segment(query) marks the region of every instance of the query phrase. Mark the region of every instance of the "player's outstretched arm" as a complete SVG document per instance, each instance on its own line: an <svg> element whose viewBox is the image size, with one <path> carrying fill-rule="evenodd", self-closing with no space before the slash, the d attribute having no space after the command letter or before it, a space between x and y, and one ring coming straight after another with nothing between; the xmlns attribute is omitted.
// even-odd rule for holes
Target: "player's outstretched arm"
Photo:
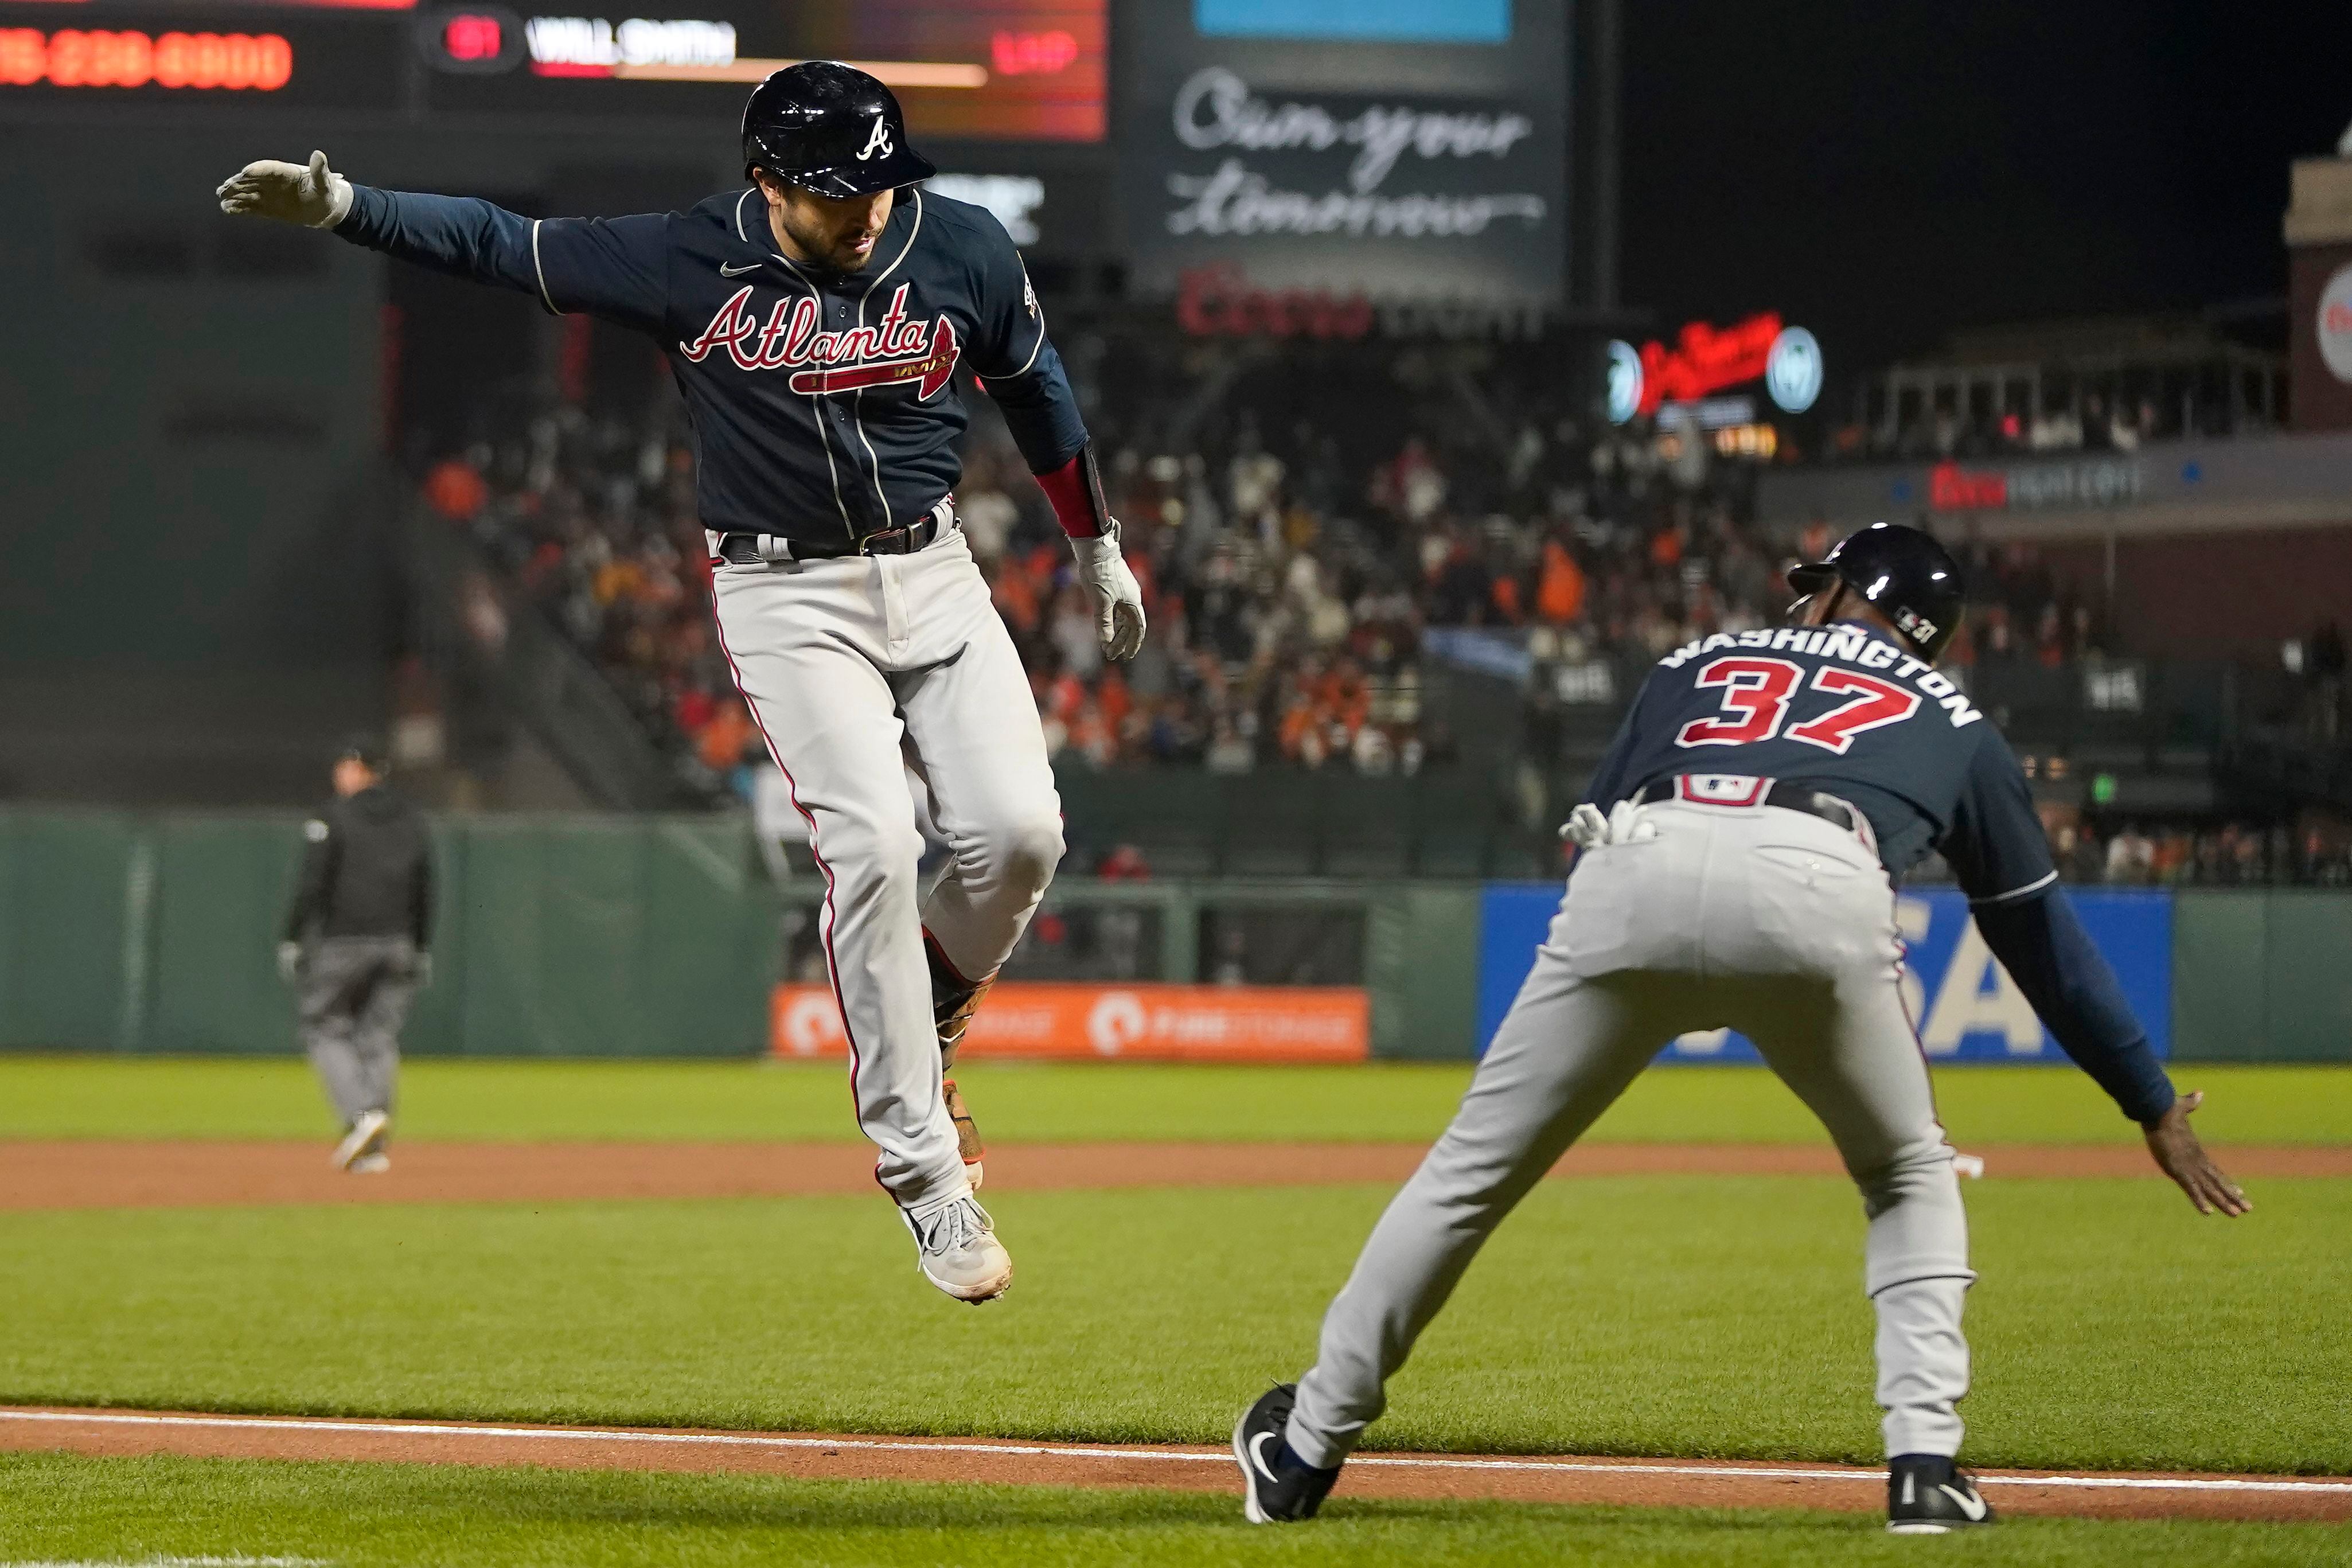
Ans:
<svg viewBox="0 0 2352 1568"><path fill-rule="evenodd" d="M2250 1205L2202 1150L2187 1120L2202 1097L2178 1095L2103 954L2085 931L2058 879L2027 781L2008 745L1988 729L1970 763L1952 826L1938 845L1971 898L1971 914L1986 943L2009 972L2063 1050L2141 1127L2153 1159L2182 1189L2200 1213L2243 1214Z"/></svg>
<svg viewBox="0 0 2352 1568"><path fill-rule="evenodd" d="M307 166L267 160L249 164L217 188L222 211L234 216L257 216L333 231L340 238L434 270L534 296L551 312L583 310L646 331L663 331L667 311L667 219L650 215L615 219L530 219L478 198L391 191L354 184L331 169L324 152L314 152Z"/></svg>
<svg viewBox="0 0 2352 1568"><path fill-rule="evenodd" d="M2206 1153L2188 1120L2203 1096L2178 1095L2124 997L2111 968L2084 929L2064 892L2053 884L2029 899L1979 903L1971 910L1980 931L2066 1054L2116 1100L2126 1114L2140 1124L2150 1153L2161 1169L2180 1186L2200 1213L2242 1215L2252 1205Z"/></svg>

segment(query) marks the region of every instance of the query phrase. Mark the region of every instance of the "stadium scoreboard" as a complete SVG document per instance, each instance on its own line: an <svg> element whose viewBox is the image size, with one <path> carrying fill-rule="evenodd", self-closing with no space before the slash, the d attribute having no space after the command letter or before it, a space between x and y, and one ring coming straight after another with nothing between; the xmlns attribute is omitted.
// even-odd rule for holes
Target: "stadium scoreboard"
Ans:
<svg viewBox="0 0 2352 1568"><path fill-rule="evenodd" d="M1108 0L684 0L603 10L576 0L519 0L515 3L248 3L223 0L0 0L0 116L129 101L203 110L270 104L314 110L570 121L709 121L736 114L751 85L796 58L843 58L875 74L898 93L914 133L951 140L1100 142L1106 133Z"/></svg>

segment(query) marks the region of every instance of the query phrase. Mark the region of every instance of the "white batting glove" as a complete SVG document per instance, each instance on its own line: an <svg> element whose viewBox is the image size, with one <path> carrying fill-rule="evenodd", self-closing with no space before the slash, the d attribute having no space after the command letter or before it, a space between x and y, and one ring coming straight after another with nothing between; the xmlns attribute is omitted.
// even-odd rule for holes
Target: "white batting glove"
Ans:
<svg viewBox="0 0 2352 1568"><path fill-rule="evenodd" d="M1096 600L1098 636L1107 658L1117 661L1131 658L1141 647L1146 629L1146 618L1139 583L1125 562L1116 520L1107 520L1104 534L1097 538L1075 538L1071 540L1081 579Z"/></svg>
<svg viewBox="0 0 2352 1568"><path fill-rule="evenodd" d="M1559 831L1559 837L1584 851L1612 845L1646 842L1656 837L1657 828L1643 808L1631 801L1620 801L1605 816L1594 804L1580 804Z"/></svg>
<svg viewBox="0 0 2352 1568"><path fill-rule="evenodd" d="M1559 830L1560 839L1574 844L1580 851L1591 849L1610 843L1610 822L1594 805L1587 803L1578 805Z"/></svg>
<svg viewBox="0 0 2352 1568"><path fill-rule="evenodd" d="M353 200L351 182L330 169L325 153L314 150L307 166L273 160L255 161L216 189L222 211L231 216L253 216L319 228L331 228L347 215Z"/></svg>

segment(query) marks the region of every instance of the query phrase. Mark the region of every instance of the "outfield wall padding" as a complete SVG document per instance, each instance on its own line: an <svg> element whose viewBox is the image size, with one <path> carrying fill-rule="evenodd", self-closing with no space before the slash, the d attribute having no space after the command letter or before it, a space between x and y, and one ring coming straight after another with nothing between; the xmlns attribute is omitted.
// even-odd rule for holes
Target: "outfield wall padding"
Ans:
<svg viewBox="0 0 2352 1568"><path fill-rule="evenodd" d="M2187 1061L2352 1061L2352 894L2319 889L2189 890L2177 896L2174 1011L2177 1058Z"/></svg>
<svg viewBox="0 0 2352 1568"><path fill-rule="evenodd" d="M823 885L805 876L780 889L766 879L741 817L470 816L436 818L436 983L420 995L404 1043L413 1053L514 1056L753 1056L767 1047L771 989L788 963L784 934L797 916L803 931ZM0 1048L197 1054L293 1051L293 1000L275 974L273 951L302 846L301 818L285 814L177 814L0 809ZM1361 921L1361 951L1352 973L1284 977L1364 986L1374 1057L1461 1059L1477 1049L1482 994L1504 946L1521 969L1554 888L1526 887L1531 924L1509 943L1494 941L1492 899L1507 889L1464 880L1181 879L1101 884L1074 874L1052 889L1046 913L1134 907L1153 912L1143 972L1065 977L1204 982L1219 978L1201 934L1238 911ZM2169 901L2169 987L2136 993L2179 1061L2352 1061L2352 893L2264 888L2103 896Z"/></svg>

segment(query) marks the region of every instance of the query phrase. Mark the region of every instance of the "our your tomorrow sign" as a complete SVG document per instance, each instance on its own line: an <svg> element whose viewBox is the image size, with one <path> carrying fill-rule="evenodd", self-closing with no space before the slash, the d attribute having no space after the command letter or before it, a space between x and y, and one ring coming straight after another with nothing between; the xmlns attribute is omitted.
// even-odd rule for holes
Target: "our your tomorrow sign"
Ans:
<svg viewBox="0 0 2352 1568"><path fill-rule="evenodd" d="M1196 30L1192 5L1135 7L1129 89L1121 95L1118 136L1122 224L1136 288L1171 297L1191 278L1241 276L1277 296L1311 288L1324 297L1383 306L1471 300L1543 308L1560 300L1566 262L1565 40L1551 7L1515 6L1512 37L1503 43L1426 45L1206 36Z"/></svg>

